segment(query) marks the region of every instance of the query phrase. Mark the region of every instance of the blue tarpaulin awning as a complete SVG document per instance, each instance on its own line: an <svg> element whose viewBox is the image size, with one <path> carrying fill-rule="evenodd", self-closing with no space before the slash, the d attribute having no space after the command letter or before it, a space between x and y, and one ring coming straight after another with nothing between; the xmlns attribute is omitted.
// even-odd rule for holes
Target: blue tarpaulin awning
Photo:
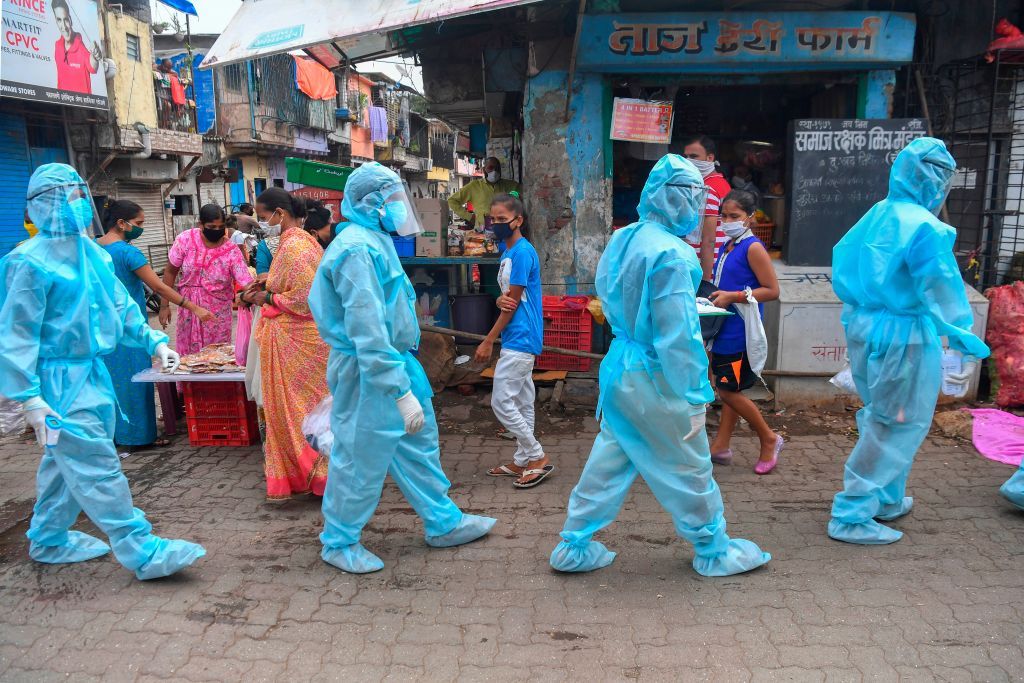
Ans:
<svg viewBox="0 0 1024 683"><path fill-rule="evenodd" d="M198 16L198 14L192 2L188 0L157 0L157 2L187 14Z"/></svg>

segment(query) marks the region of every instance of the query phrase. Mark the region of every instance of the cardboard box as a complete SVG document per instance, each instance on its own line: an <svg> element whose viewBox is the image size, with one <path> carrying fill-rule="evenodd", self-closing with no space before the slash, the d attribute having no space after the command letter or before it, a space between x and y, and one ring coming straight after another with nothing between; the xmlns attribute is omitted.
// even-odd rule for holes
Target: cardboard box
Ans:
<svg viewBox="0 0 1024 683"><path fill-rule="evenodd" d="M416 257L445 257L447 244L446 231L436 230L423 230L425 231L416 236Z"/></svg>
<svg viewBox="0 0 1024 683"><path fill-rule="evenodd" d="M444 200L429 198L413 199L415 209L419 217L423 230L416 238L416 257L441 257L446 254L447 242L447 229L449 220L449 210L447 204Z"/></svg>

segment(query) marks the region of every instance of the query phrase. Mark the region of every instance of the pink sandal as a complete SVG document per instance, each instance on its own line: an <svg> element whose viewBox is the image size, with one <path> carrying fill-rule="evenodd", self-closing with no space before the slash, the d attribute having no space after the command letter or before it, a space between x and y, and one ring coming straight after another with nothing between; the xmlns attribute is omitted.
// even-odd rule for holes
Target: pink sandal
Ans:
<svg viewBox="0 0 1024 683"><path fill-rule="evenodd" d="M733 452L731 448L718 452L712 452L710 457L712 462L719 465L731 465L733 458Z"/></svg>
<svg viewBox="0 0 1024 683"><path fill-rule="evenodd" d="M758 461L755 466L754 470L757 475L765 475L774 470L778 462L779 456L784 447L785 443L781 436L777 436L777 438L773 454L772 459L768 461Z"/></svg>

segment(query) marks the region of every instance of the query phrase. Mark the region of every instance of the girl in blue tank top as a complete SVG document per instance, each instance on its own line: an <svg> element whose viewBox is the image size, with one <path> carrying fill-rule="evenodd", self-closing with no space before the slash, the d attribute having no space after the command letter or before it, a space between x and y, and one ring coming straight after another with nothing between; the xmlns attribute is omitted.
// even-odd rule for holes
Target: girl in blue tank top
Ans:
<svg viewBox="0 0 1024 683"><path fill-rule="evenodd" d="M737 314L727 318L714 339L711 351L711 365L715 387L723 403L719 430L711 446L711 459L717 464L729 464L733 457L730 441L739 418L744 418L760 439L760 456L754 468L757 474L767 474L775 468L784 442L767 424L756 405L740 392L753 386L758 379L750 367L746 346L746 333L743 318ZM727 309L746 300L744 290L749 287L758 303L759 312L763 314L763 303L778 299L779 284L766 247L750 230L756 208L754 196L747 191L735 190L725 196L721 206L722 228L729 240L720 252L713 268L716 291L709 297L716 306Z"/></svg>

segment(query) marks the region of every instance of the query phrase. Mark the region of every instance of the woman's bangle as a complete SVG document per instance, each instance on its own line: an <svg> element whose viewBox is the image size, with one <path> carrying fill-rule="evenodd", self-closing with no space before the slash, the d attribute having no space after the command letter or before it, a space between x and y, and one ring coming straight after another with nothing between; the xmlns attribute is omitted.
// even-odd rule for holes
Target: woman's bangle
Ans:
<svg viewBox="0 0 1024 683"><path fill-rule="evenodd" d="M180 303L176 304L181 308L186 308L189 302L182 294Z"/></svg>
<svg viewBox="0 0 1024 683"><path fill-rule="evenodd" d="M268 290L265 295L265 303L271 305L273 305L273 293Z"/></svg>

